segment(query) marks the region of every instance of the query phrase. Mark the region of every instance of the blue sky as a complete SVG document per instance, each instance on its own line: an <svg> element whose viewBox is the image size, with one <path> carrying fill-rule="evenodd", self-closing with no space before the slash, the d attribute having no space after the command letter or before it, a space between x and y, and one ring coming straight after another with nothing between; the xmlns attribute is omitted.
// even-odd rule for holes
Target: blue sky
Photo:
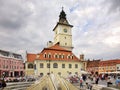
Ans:
<svg viewBox="0 0 120 90"><path fill-rule="evenodd" d="M63 5L65 11L67 15L67 20L68 20L70 24L74 26L72 30L73 38L73 45L74 47L73 52L78 58L80 54L84 54L85 55L85 59L115 59L120 58L120 16L119 18L120 12L120 0L67 0L50 0L52 1L46 0L0 0L0 49L14 52L22 54L26 54L25 53L27 49L27 52L35 53L39 53L45 47L46 47L48 41L53 41L54 35L53 29L58 21L59 19L59 15Z"/></svg>

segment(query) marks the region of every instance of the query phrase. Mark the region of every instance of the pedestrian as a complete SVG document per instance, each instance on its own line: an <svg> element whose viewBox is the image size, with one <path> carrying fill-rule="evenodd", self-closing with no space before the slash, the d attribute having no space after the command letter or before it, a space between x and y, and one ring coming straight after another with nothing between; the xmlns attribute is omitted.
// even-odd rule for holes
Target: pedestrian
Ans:
<svg viewBox="0 0 120 90"><path fill-rule="evenodd" d="M102 80L104 80L104 74L102 74L101 79Z"/></svg>
<svg viewBox="0 0 120 90"><path fill-rule="evenodd" d="M109 85L112 85L111 78L109 76L107 82L107 87L109 87Z"/></svg>
<svg viewBox="0 0 120 90"><path fill-rule="evenodd" d="M83 77L84 83L86 80L86 75L83 74L82 79Z"/></svg>
<svg viewBox="0 0 120 90"><path fill-rule="evenodd" d="M3 78L2 83L2 90L6 87L6 83Z"/></svg>
<svg viewBox="0 0 120 90"><path fill-rule="evenodd" d="M87 82L86 83L86 90L92 90L92 84L91 84Z"/></svg>
<svg viewBox="0 0 120 90"><path fill-rule="evenodd" d="M80 88L83 88L83 81L81 76L80 81Z"/></svg>
<svg viewBox="0 0 120 90"><path fill-rule="evenodd" d="M98 84L99 78L98 74L95 79L95 84Z"/></svg>

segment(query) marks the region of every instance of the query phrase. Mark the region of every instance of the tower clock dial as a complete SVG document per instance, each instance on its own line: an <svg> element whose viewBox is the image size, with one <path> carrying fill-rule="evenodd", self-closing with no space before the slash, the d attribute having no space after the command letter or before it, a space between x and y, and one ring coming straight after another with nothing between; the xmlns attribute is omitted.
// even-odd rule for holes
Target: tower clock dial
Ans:
<svg viewBox="0 0 120 90"><path fill-rule="evenodd" d="M67 33L67 29L64 29L64 32Z"/></svg>

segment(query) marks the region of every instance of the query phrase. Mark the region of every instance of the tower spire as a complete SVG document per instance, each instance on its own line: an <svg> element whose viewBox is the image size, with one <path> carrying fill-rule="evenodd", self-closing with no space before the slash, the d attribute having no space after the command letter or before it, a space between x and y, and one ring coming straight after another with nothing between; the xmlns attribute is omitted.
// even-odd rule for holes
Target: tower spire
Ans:
<svg viewBox="0 0 120 90"><path fill-rule="evenodd" d="M63 5L62 7L62 11L64 9Z"/></svg>
<svg viewBox="0 0 120 90"><path fill-rule="evenodd" d="M65 19L66 21L66 15L63 9L63 6L62 8L62 12L61 10L59 17L59 21L61 19Z"/></svg>
<svg viewBox="0 0 120 90"><path fill-rule="evenodd" d="M62 11L60 13L59 17L59 21L60 23L64 23L68 24L68 22L66 18L66 14L63 9L65 8L63 7L62 6Z"/></svg>

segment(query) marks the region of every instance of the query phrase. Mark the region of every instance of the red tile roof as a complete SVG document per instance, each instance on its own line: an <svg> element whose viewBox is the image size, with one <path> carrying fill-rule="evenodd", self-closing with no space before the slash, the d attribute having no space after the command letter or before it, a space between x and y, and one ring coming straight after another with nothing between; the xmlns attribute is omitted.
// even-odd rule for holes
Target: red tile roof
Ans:
<svg viewBox="0 0 120 90"><path fill-rule="evenodd" d="M99 66L112 66L118 64L120 64L120 59L115 59L113 60L109 60L101 61L99 64Z"/></svg>
<svg viewBox="0 0 120 90"><path fill-rule="evenodd" d="M36 54L33 54L27 53L27 61L29 62L33 62L35 60L36 56Z"/></svg>
<svg viewBox="0 0 120 90"><path fill-rule="evenodd" d="M113 59L115 60L110 60L98 61L96 60L92 61L88 61L87 65L88 69L90 67L98 67L111 66L115 66L116 64L120 64L120 59Z"/></svg>
<svg viewBox="0 0 120 90"><path fill-rule="evenodd" d="M40 60L56 60L60 61L58 60L62 61L60 60L65 61L79 61L77 62L81 61L71 52L73 51L69 51L61 47L57 44L53 46L48 48L44 48L39 54L31 54L29 55L28 53L28 60L26 61L31 62L33 62L35 59ZM64 57L63 59L62 56L60 57L62 58L59 57L60 58L56 58L55 55L59 55L60 56L61 55L64 55ZM52 55L50 56L52 57L48 57L48 54ZM47 57L46 58L44 57L46 53ZM68 56L72 57L74 58L68 58Z"/></svg>

